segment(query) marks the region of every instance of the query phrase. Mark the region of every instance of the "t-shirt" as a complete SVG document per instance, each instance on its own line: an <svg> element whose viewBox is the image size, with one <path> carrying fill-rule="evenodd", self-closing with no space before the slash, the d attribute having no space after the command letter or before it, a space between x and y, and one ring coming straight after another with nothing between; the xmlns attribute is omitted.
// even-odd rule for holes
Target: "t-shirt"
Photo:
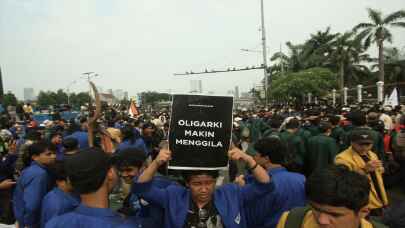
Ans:
<svg viewBox="0 0 405 228"><path fill-rule="evenodd" d="M191 198L190 201L190 210L188 210L186 221L184 228L223 228L223 224L222 223L221 218L212 200L202 208L198 208L198 207Z"/></svg>

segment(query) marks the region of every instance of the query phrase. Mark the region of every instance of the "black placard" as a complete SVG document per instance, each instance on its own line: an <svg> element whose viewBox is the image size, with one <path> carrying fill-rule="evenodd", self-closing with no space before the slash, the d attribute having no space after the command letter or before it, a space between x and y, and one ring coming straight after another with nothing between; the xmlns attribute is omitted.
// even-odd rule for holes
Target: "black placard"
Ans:
<svg viewBox="0 0 405 228"><path fill-rule="evenodd" d="M169 147L172 152L172 159L169 163L169 169L188 169L213 170L226 168L228 161L227 152L229 148L231 138L232 124L233 97L223 96L185 95L173 95L172 113L171 117L169 135Z"/></svg>

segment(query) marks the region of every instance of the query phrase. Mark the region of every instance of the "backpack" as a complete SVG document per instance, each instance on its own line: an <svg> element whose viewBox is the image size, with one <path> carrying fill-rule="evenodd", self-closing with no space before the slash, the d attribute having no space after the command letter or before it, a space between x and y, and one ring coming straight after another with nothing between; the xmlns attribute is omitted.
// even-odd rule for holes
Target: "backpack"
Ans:
<svg viewBox="0 0 405 228"><path fill-rule="evenodd" d="M308 206L305 207L298 207L291 210L288 215L285 223L284 228L301 228L305 215L312 209ZM386 228L388 227L380 223L376 222L372 220L368 220L372 225L375 228Z"/></svg>

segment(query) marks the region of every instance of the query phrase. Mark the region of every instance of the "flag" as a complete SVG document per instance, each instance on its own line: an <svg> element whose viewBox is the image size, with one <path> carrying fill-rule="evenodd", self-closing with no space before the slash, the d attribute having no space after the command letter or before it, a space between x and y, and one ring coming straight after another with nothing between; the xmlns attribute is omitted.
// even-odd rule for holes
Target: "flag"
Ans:
<svg viewBox="0 0 405 228"><path fill-rule="evenodd" d="M394 88L391 94L386 100L384 103L384 105L390 105L388 106L394 107L399 105L398 97L398 93L396 88Z"/></svg>
<svg viewBox="0 0 405 228"><path fill-rule="evenodd" d="M139 114L139 112L138 111L134 100L131 100L130 102L130 106L128 112L130 116L130 117L134 118L138 116Z"/></svg>

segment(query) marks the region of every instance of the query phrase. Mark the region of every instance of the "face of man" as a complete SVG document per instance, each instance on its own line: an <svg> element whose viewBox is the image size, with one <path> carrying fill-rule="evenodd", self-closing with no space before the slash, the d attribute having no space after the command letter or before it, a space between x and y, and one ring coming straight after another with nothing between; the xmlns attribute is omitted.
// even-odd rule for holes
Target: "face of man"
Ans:
<svg viewBox="0 0 405 228"><path fill-rule="evenodd" d="M143 168L141 168L133 166L126 166L128 167L124 167L120 168L120 177L126 182L124 183L131 184L133 179L133 178L137 176L142 172Z"/></svg>
<svg viewBox="0 0 405 228"><path fill-rule="evenodd" d="M326 205L318 204L314 202L310 202L310 207L311 205L313 215L319 227L324 228L342 228L340 227L349 228L358 228L360 224L362 218L366 216L368 211L366 207L362 209L357 213L352 210L345 207L338 207Z"/></svg>
<svg viewBox="0 0 405 228"><path fill-rule="evenodd" d="M263 167L265 167L265 165L268 161L267 157L257 152L254 156L255 157L253 157L257 164Z"/></svg>
<svg viewBox="0 0 405 228"><path fill-rule="evenodd" d="M42 165L47 166L51 165L55 162L56 156L55 152L51 151L47 149L45 152L41 153L38 155L34 155L33 154L32 159Z"/></svg>
<svg viewBox="0 0 405 228"><path fill-rule="evenodd" d="M154 131L155 130L151 127L146 127L148 128L144 128L143 131L143 136L147 137L151 137L153 135Z"/></svg>
<svg viewBox="0 0 405 228"><path fill-rule="evenodd" d="M51 142L56 145L60 144L61 142L62 144L62 139L61 135L56 135L53 137L52 138Z"/></svg>
<svg viewBox="0 0 405 228"><path fill-rule="evenodd" d="M210 201L214 192L215 189L216 179L211 176L203 174L204 175L195 175L191 176L187 184L191 191L192 199L197 203L206 203Z"/></svg>
<svg viewBox="0 0 405 228"><path fill-rule="evenodd" d="M370 151L373 146L373 143L370 141L362 141L358 142L353 142L351 143L353 150L360 154L365 154L369 151Z"/></svg>

